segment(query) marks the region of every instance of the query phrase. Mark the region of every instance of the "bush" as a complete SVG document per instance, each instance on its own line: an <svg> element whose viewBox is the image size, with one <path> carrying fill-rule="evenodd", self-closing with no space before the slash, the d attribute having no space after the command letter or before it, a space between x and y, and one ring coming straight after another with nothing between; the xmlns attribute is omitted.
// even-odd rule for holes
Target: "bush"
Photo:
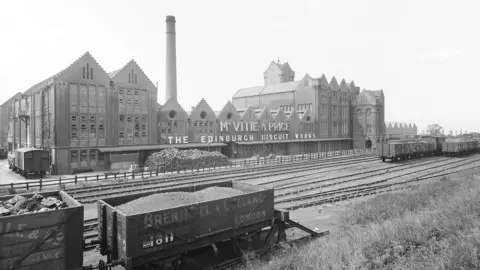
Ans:
<svg viewBox="0 0 480 270"><path fill-rule="evenodd" d="M212 152L197 150L198 149L180 150L176 149L166 149L156 153L154 153L147 158L145 165L147 167L151 170L155 170L157 169L169 171L186 168L190 169L198 166L207 165L224 165L229 164L228 157L218 152Z"/></svg>

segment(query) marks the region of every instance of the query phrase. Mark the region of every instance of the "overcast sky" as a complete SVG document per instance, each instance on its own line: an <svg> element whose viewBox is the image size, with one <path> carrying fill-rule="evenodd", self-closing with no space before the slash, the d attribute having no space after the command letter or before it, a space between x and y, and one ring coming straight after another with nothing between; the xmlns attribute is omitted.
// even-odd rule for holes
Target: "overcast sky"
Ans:
<svg viewBox="0 0 480 270"><path fill-rule="evenodd" d="M88 50L107 72L120 68L134 58L151 80L159 85L159 104L165 103L165 16L170 15L176 16L177 44L178 100L187 111L203 98L216 110L220 110L238 89L263 84L263 72L273 59L288 62L295 71L298 81L307 73L313 77L325 74L329 81L333 75L340 82L343 77L348 81L353 80L361 89L384 90L386 98L386 121L413 122L421 128L436 122L445 128L480 132L479 110L480 106L480 91L477 78L480 71L480 18L478 14L480 1L409 1L310 0L282 1L208 1L155 0L147 1L102 0L64 1L36 0L26 1L3 1L0 10L0 48L2 63L0 67L0 80L2 87L1 104L16 92L21 91L62 70Z"/></svg>

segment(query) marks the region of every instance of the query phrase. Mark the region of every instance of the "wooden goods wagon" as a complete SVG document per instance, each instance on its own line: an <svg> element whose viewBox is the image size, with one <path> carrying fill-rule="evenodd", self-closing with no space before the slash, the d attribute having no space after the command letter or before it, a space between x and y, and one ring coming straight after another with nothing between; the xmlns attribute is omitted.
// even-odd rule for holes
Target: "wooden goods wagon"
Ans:
<svg viewBox="0 0 480 270"><path fill-rule="evenodd" d="M224 181L208 184L175 188L159 192L174 192L176 191L191 192L214 186L229 187L245 192L244 194L221 199L202 202L197 204L172 208L155 212L127 215L114 207L142 197L157 193L158 191L116 197L98 201L100 251L102 255L107 255L110 259L109 265L122 265L127 269L132 269L153 260L159 265L167 265L182 254L213 245L220 245L227 240L239 238L246 234L258 231L273 225L274 221L274 190L268 188L230 181Z"/></svg>
<svg viewBox="0 0 480 270"><path fill-rule="evenodd" d="M446 138L447 137L439 136L421 136L422 140L426 141L427 143L432 145L434 150L433 151L434 154L437 155L441 155L442 153L442 144L445 142ZM430 146L429 147L430 149Z"/></svg>
<svg viewBox="0 0 480 270"><path fill-rule="evenodd" d="M384 163L386 159L390 159L392 161L398 160L402 157L406 147L405 143L397 141L393 142L390 142L385 144L381 144L380 149L381 149L380 158L381 158Z"/></svg>
<svg viewBox="0 0 480 270"><path fill-rule="evenodd" d="M43 177L49 169L50 159L49 152L45 150L33 148L19 148L14 150L13 161L10 165L10 168L14 171L19 173L26 178L27 178L29 174L40 174L41 177Z"/></svg>
<svg viewBox="0 0 480 270"><path fill-rule="evenodd" d="M29 269L42 270L75 270L82 269L83 259L83 229L84 211L83 206L63 191L39 193L45 197L52 196L59 196L68 206L67 208L27 214L7 216L0 217L0 269L31 270ZM5 201L10 199L14 196L1 196L0 201ZM22 196L29 198L35 194L22 194Z"/></svg>

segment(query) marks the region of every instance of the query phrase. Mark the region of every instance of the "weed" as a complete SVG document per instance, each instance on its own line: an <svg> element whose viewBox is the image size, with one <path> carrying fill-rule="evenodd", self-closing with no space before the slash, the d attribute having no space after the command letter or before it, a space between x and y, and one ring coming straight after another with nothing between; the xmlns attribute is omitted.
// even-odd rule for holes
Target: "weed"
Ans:
<svg viewBox="0 0 480 270"><path fill-rule="evenodd" d="M384 194L353 206L342 215L341 221L344 225L338 231L324 238L312 242L298 249L293 249L276 254L268 264L257 262L249 262L245 269L395 269L480 269L480 199L480 183L470 176L460 181L444 177L441 181L427 184L409 193Z"/></svg>

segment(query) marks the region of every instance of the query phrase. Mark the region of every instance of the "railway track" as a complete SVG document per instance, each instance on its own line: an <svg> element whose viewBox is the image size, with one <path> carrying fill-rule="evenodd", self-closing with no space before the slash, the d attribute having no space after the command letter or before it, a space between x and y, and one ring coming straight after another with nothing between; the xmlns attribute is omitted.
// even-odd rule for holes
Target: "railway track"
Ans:
<svg viewBox="0 0 480 270"><path fill-rule="evenodd" d="M411 164L394 169L389 168L385 169L385 168L358 173L343 175L341 176L318 180L314 177L306 178L302 185L296 184L288 186L283 186L275 189L276 193L276 198L292 196L298 196L298 194L310 192L338 185L361 181L367 179L386 175L402 171L407 171L407 172L380 180L385 182L397 178L410 175L413 173L418 173L424 171L438 168L449 165L461 164L463 160L456 160L452 162L451 160L444 160L442 161L428 161L415 164ZM431 167L419 168L431 165ZM338 181L341 179L348 179L346 180ZM415 169L415 171L411 171L409 170Z"/></svg>
<svg viewBox="0 0 480 270"><path fill-rule="evenodd" d="M438 164L438 160L423 161L419 163L398 164L394 167L397 169L387 168L380 169L373 171L369 171L370 175L363 173L351 174L340 177L336 177L329 179L316 180L314 183L322 183L343 178L354 177L359 175L363 176L327 184L313 188L298 190L299 191L280 194L275 194L275 205L289 204L282 208L289 210L295 210L301 208L352 198L360 197L398 190L405 189L406 187L393 188L396 186L402 185L414 181L419 181L443 175L443 171L447 170L451 173L463 170L462 169L454 170L450 167L457 167L475 163L480 161L480 158L460 159L453 160L446 158L445 159L439 158L446 163ZM422 176L406 181L390 184L384 184L391 180L411 175L412 172L405 173L389 177L385 179L327 191L310 194L300 195L301 193L314 191L323 188L352 182L361 180L375 176L379 176L407 169L413 169L431 164L436 164L436 165L421 169L414 172L416 174L427 171ZM85 233L86 238L94 240L97 236L95 229L98 223L95 218L90 220L86 220L84 228L89 228ZM287 196L293 196L296 198L282 199ZM287 188L285 185L279 188L283 190Z"/></svg>
<svg viewBox="0 0 480 270"><path fill-rule="evenodd" d="M432 160L422 160L417 162L413 162L397 164L391 164L385 165L380 168L374 169L369 169L363 172L358 172L351 174L346 175L336 176L332 178L317 180L320 177L316 176L313 176L309 178L301 177L297 177L296 181L289 181L287 182L283 179L279 179L258 183L261 185L267 185L274 184L273 187L277 190L281 190L294 188L299 187L304 187L305 185L314 184L345 178L363 175L356 180L360 179L376 176L385 174L397 168L397 170L403 170L407 167L415 167L422 166L425 164L429 164L436 163L440 160L449 160L446 158L440 158L442 157ZM313 181L308 181L313 179Z"/></svg>
<svg viewBox="0 0 480 270"><path fill-rule="evenodd" d="M379 158L374 157L367 157L358 159L337 160L330 162L300 164L296 164L294 167L278 166L264 170L256 171L249 171L247 170L242 173L227 174L218 176L198 178L194 176L188 177L147 179L140 181L131 182L123 184L116 184L113 186L107 185L96 187L96 189L78 190L65 190L77 200L83 204L92 203L100 199L118 196L119 194L134 193L140 193L154 189L159 190L166 188L194 185L214 182L216 181L229 180L244 181L248 179L276 176L286 174L300 173L310 175L318 173L317 170L355 164L357 167L359 162L371 162ZM292 179L299 176L291 176L290 179Z"/></svg>
<svg viewBox="0 0 480 270"><path fill-rule="evenodd" d="M480 158L478 158L463 160L463 162L453 162L446 165L436 166L433 168L423 169L415 174L421 174L406 180L387 184L388 181L410 175L408 174L403 174L372 182L333 190L298 196L298 195L293 199L289 200L275 201L275 204L284 209L289 210L294 210L329 203L366 196L412 188L413 187L407 184L435 178L461 172L466 170L476 172L480 171L479 167L468 168L469 165L479 162Z"/></svg>
<svg viewBox="0 0 480 270"><path fill-rule="evenodd" d="M105 185L86 187L69 188L64 190L71 194L75 194L79 192L90 192L103 190L107 187L112 188L119 188L130 187L141 181L149 181L161 179L162 180L174 181L180 179L194 179L229 175L236 174L257 172L280 167L287 168L292 168L304 165L321 164L335 162L346 162L350 160L375 160L375 155L363 155L361 156L349 156L320 159L311 159L313 160L306 159L301 161L285 163L265 164L245 168L245 167L232 168L208 171L204 172L196 172L178 175L179 174L158 176L152 175L145 175L144 178L128 179L128 183L109 183ZM118 180L126 180L122 178L118 178ZM99 182L100 185L103 182Z"/></svg>

